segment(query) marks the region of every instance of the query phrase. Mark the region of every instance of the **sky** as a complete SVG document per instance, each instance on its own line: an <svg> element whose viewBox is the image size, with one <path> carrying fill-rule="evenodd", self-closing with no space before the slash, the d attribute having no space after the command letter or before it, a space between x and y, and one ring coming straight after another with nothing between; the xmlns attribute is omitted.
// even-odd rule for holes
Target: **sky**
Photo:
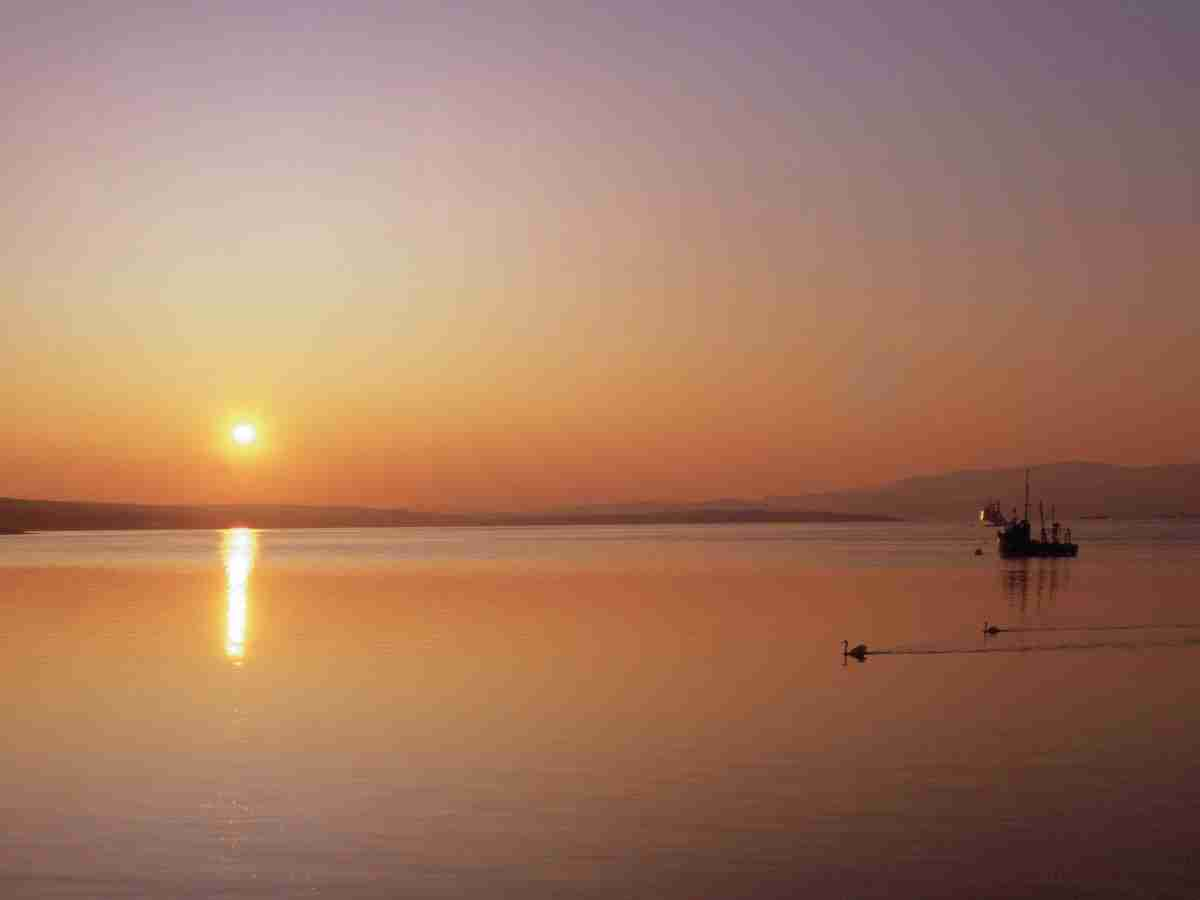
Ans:
<svg viewBox="0 0 1200 900"><path fill-rule="evenodd" d="M588 503L795 495L947 470L1081 459L1140 465L1200 460L1200 118L1200 4L1089 2L666 3L541 4L255 3L57 5L16 0L0 18L0 496L178 503L273 502L453 509L534 509ZM255 424L259 440L239 448L229 431L240 420Z"/></svg>

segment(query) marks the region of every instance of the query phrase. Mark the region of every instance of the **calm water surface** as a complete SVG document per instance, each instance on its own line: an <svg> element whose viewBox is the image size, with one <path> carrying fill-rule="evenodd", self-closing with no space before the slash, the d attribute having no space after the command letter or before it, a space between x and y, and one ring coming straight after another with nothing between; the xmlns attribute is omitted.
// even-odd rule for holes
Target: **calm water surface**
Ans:
<svg viewBox="0 0 1200 900"><path fill-rule="evenodd" d="M1195 523L1076 523L1080 559L999 561L990 531L966 526L731 526L92 533L0 536L0 897L518 897L1198 897L1200 884L1200 528ZM893 652L844 662L841 639ZM980 632L984 619L1014 629L986 639Z"/></svg>

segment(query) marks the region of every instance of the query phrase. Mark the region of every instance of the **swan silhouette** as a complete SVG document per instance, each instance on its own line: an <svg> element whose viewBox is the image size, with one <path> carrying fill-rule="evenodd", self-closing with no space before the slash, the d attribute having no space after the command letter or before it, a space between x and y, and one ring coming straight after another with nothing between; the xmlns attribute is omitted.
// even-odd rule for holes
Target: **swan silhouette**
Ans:
<svg viewBox="0 0 1200 900"><path fill-rule="evenodd" d="M985 620L983 628L983 633L986 635L994 635L1000 632L1000 628L994 625L989 625L987 621Z"/></svg>
<svg viewBox="0 0 1200 900"><path fill-rule="evenodd" d="M863 660L867 654L867 648L865 644L858 645L853 648L849 648L848 641L843 640L843 655L854 657L859 660Z"/></svg>

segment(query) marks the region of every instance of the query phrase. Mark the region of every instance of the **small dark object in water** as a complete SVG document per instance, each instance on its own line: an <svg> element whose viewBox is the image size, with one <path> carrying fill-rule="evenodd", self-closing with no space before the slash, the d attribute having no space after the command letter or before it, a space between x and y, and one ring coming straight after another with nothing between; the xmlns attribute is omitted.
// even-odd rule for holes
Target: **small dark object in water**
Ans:
<svg viewBox="0 0 1200 900"><path fill-rule="evenodd" d="M977 548L974 552L975 557L976 556L982 556L983 552L982 548Z"/></svg>
<svg viewBox="0 0 1200 900"><path fill-rule="evenodd" d="M986 635L994 635L1000 632L1001 629L994 625L990 625L986 620L983 627L983 633Z"/></svg>
<svg viewBox="0 0 1200 900"><path fill-rule="evenodd" d="M855 657L856 659L863 660L867 654L867 648L865 644L858 645L853 648L849 648L848 641L843 640L843 655Z"/></svg>

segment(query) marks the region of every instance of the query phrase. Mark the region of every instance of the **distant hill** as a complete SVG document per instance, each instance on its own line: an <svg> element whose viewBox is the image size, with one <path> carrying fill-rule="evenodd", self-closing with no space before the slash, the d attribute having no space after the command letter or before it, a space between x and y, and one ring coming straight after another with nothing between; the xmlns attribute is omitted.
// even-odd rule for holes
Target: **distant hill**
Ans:
<svg viewBox="0 0 1200 900"><path fill-rule="evenodd" d="M459 514L359 507L320 507L265 505L169 506L30 500L0 498L0 532L28 530L207 529L241 526L275 528L468 525L507 526L586 524L701 524L768 522L880 522L914 519L974 521L986 500L998 499L1006 513L1023 502L1024 467L1013 467L914 477L872 488L752 499L723 498L687 504L641 503L582 506L529 514L493 513ZM1038 499L1056 506L1059 518L1066 523L1088 516L1138 518L1200 515L1200 464L1130 467L1084 462L1066 462L1033 467L1031 475L1031 497L1035 517Z"/></svg>
<svg viewBox="0 0 1200 900"><path fill-rule="evenodd" d="M841 514L822 511L769 508L763 506L654 508L651 504L632 509L581 510L530 514L457 514L418 512L402 509L252 505L194 506L167 506L32 500L0 498L0 532L79 530L216 529L240 526L267 528L440 526L515 526L589 524L700 524L764 522L826 522L887 521L886 517L869 514Z"/></svg>
<svg viewBox="0 0 1200 900"><path fill-rule="evenodd" d="M207 529L246 526L263 528L422 525L440 525L445 517L399 509L388 510L350 507L316 507L260 505L170 506L0 498L0 530L116 530L139 529Z"/></svg>
<svg viewBox="0 0 1200 900"><path fill-rule="evenodd" d="M1063 462L1032 467L1030 496L1035 517L1038 500L1044 501L1048 510L1053 503L1061 520L1068 521L1085 516L1107 515L1116 518L1141 518L1200 514L1200 464L1131 467L1085 462ZM909 478L876 488L767 498L765 505L778 509L820 509L838 512L875 512L908 518L969 520L977 517L980 508L989 499L999 500L1005 513L1023 505L1025 467L964 471Z"/></svg>

